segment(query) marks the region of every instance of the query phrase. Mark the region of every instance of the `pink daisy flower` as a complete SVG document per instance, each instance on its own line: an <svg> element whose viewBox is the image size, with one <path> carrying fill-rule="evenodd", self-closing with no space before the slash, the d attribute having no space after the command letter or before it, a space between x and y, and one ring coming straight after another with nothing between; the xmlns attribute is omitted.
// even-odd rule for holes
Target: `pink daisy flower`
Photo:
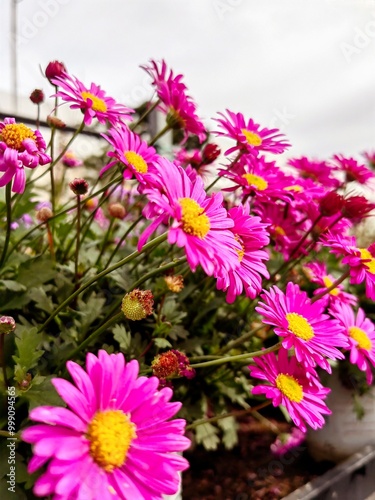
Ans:
<svg viewBox="0 0 375 500"><path fill-rule="evenodd" d="M306 179L309 178L321 184L327 188L334 188L340 186L340 181L334 176L334 172L337 170L337 166L332 165L325 161L321 161L304 157L294 158L289 160L288 164L295 168L299 173L301 177Z"/></svg>
<svg viewBox="0 0 375 500"><path fill-rule="evenodd" d="M375 173L362 164L358 163L358 161L353 158L348 158L341 155L336 155L333 157L336 162L338 166L339 171L344 172L346 178L346 182L356 181L361 184L368 184L368 180L373 180L375 177Z"/></svg>
<svg viewBox="0 0 375 500"><path fill-rule="evenodd" d="M344 355L336 347L347 347L348 341L338 324L327 315L323 313L324 305L322 301L311 302L306 293L300 290L298 285L288 282L285 294L276 286L271 287L270 291L265 292L260 296L264 302L259 302L256 311L263 316L264 323L276 326L274 330L276 334L283 338L282 344L285 349L294 349L297 360L307 366L314 367L316 364L331 374L331 368L327 359L343 359Z"/></svg>
<svg viewBox="0 0 375 500"><path fill-rule="evenodd" d="M194 183L182 168L163 158L160 158L158 175L152 176L153 187L145 189L143 193L147 196L149 203L145 208L143 213L147 218L156 217L140 238L137 248L141 249L147 239L161 223L165 223L167 218L171 218L172 222L168 230L168 242L185 249L187 260L194 273L199 263L207 275L220 275L221 269L230 270L238 266L238 251L241 251L241 247L230 230L234 226L234 222L228 215L227 211L223 206L223 197L221 193L215 193L210 196L205 193L202 179L198 176Z"/></svg>
<svg viewBox="0 0 375 500"><path fill-rule="evenodd" d="M219 170L219 175L229 179L236 185L232 188L225 188L226 191L241 189L244 196L255 196L261 200L281 199L289 202L292 198L291 194L283 189L288 182L286 175L276 166L274 162L267 162L263 156L258 158L247 155L240 158L232 168Z"/></svg>
<svg viewBox="0 0 375 500"><path fill-rule="evenodd" d="M34 455L27 468L30 474L49 461L47 470L35 483L34 492L37 496L46 497L53 494L53 500L109 500L115 498L125 500L143 499L147 500L160 499L162 494L175 494L179 484L178 472L188 467L187 461L176 453L189 448L190 440L183 436L186 421L181 419L168 421L182 407L180 402L171 403L172 390L168 388L157 391L159 380L155 377L138 377L139 364L135 360L125 363L123 354L110 354L100 349L98 357L88 352L86 360L86 371L76 363L68 360L67 367L75 385L61 378L56 378L51 381L69 408L46 406L34 408L30 413L30 418L41 423L30 427L22 432L22 440L33 444Z"/></svg>
<svg viewBox="0 0 375 500"><path fill-rule="evenodd" d="M350 362L357 365L360 370L366 372L366 378L369 385L372 383L373 379L372 367L375 367L375 328L374 324L370 319L366 317L363 310L359 308L356 316L350 305L341 303L335 303L329 312L340 322L348 336L350 353Z"/></svg>
<svg viewBox="0 0 375 500"><path fill-rule="evenodd" d="M330 248L330 251L336 255L345 255L341 262L348 265L350 269L350 284L358 284L365 283L366 291L366 296L370 299L375 301L375 243L373 243L367 248L358 248L355 236L342 236L339 234L328 233L322 240L322 244Z"/></svg>
<svg viewBox="0 0 375 500"><path fill-rule="evenodd" d="M46 145L41 133L37 130L34 131L22 123L17 124L14 118L5 118L4 122L0 122L0 173L4 173L0 178L0 188L13 181L12 191L18 193L23 193L25 189L26 181L25 167L33 169L40 165L45 165L51 161L51 157L45 153L46 149Z"/></svg>
<svg viewBox="0 0 375 500"><path fill-rule="evenodd" d="M114 150L107 153L107 156L115 159L100 170L100 176L113 166L120 162L125 166L123 173L124 179L130 179L134 176L139 182L143 183L145 174L152 172L156 172L155 164L159 157L153 147L149 146L146 142L141 139L139 135L133 132L125 126L109 129L108 134L101 134L112 146Z"/></svg>
<svg viewBox="0 0 375 500"><path fill-rule="evenodd" d="M215 119L219 124L220 128L225 131L214 131L218 136L227 137L236 141L236 145L225 151L226 156L234 151L239 151L256 156L262 151L278 154L283 153L290 145L285 139L284 135L280 133L279 129L273 129L263 128L251 119L246 122L242 113L235 113L227 109L228 118L224 113L218 113L222 118Z"/></svg>
<svg viewBox="0 0 375 500"><path fill-rule="evenodd" d="M305 432L302 431L296 427L293 427L290 433L283 433L277 436L275 442L271 444L270 448L274 456L281 457L289 451L299 446L305 440L306 436Z"/></svg>
<svg viewBox="0 0 375 500"><path fill-rule="evenodd" d="M238 253L238 260L239 264L237 268L226 273L222 272L217 281L217 289L227 291L226 301L231 304L239 294L240 295L244 289L247 297L253 299L259 294L262 288L262 276L268 278L269 274L263 261L268 260L269 256L267 252L261 249L269 243L269 238L266 230L267 224L262 223L259 217L249 216L249 205L235 207L229 210L228 215L234 220L234 226L231 230L235 238L239 242L241 249Z"/></svg>
<svg viewBox="0 0 375 500"><path fill-rule="evenodd" d="M104 124L108 122L113 126L121 122L125 119L129 121L132 119L129 115L135 111L117 102L112 98L107 96L105 92L101 88L92 82L88 89L82 82L72 75L65 74L64 77L53 78L51 83L62 88L54 96L60 97L65 101L71 103L70 108L75 109L80 109L84 115L84 122L87 126L91 125L93 118L97 119L99 123Z"/></svg>
<svg viewBox="0 0 375 500"><path fill-rule="evenodd" d="M157 94L161 102L159 108L167 114L167 121L171 126L171 128L182 129L185 135L185 142L190 134L196 135L201 143L206 139L206 131L203 124L196 114L196 106L192 99L186 94L187 87L182 82L183 75L174 76L172 70L168 70L166 63L163 59L160 64L152 60L149 65L140 66L151 76L153 80L152 84L156 87Z"/></svg>
<svg viewBox="0 0 375 500"><path fill-rule="evenodd" d="M253 395L264 394L266 398L271 399L274 407L281 405L285 407L294 423L302 432L306 432L306 423L314 429L321 428L325 422L323 415L329 415L331 412L326 405L323 400L330 391L330 389L324 388L319 381L315 371L310 369L309 378L304 375L304 368L299 365L297 359L294 355L288 359L288 354L287 350L281 348L278 353L278 357L272 352L259 357L254 358L256 365L249 366L250 374L251 377L258 378L267 382L267 384L255 386L252 390Z"/></svg>
<svg viewBox="0 0 375 500"><path fill-rule="evenodd" d="M80 166L84 163L83 162L77 158L75 154L71 151L67 151L63 156L61 160L64 166L71 168L75 167Z"/></svg>
<svg viewBox="0 0 375 500"><path fill-rule="evenodd" d="M316 261L306 264L303 268L312 282L321 286L314 291L314 295L317 295L325 291L332 286L336 278L327 272L326 264L321 262ZM321 300L326 303L326 307L337 303L341 303L351 305L356 305L358 301L357 297L351 293L345 292L342 284L339 285L323 296Z"/></svg>

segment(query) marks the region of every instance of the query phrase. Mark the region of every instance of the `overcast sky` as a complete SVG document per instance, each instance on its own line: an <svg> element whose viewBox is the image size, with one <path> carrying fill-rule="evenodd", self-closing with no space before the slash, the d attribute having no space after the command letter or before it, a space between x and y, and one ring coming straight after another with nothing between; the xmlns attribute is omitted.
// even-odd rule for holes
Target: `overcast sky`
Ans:
<svg viewBox="0 0 375 500"><path fill-rule="evenodd" d="M358 156L365 150L375 150L375 0L61 0L17 0L18 22L18 69L19 93L27 95L35 88L42 88L48 96L53 91L41 75L39 65L44 68L50 60L62 60L70 72L87 84L95 81L111 96L133 107L152 95L148 76L138 67L151 59L165 59L175 72L184 74L190 94L197 101L200 117L212 128L212 117L226 108L252 118L265 126L276 126L284 132L293 146L288 156L306 155L323 159L336 153ZM10 0L0 0L1 37L0 42L1 91L12 92L12 81L10 67Z"/></svg>

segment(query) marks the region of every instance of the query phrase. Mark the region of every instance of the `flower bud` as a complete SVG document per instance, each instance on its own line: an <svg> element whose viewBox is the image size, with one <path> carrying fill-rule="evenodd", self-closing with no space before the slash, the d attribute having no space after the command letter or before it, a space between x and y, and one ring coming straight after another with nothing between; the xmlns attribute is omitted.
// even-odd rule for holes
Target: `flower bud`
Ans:
<svg viewBox="0 0 375 500"><path fill-rule="evenodd" d="M126 215L126 211L124 207L124 206L119 203L111 203L110 205L109 203L108 210L109 214L114 218L120 219L124 219L125 215Z"/></svg>
<svg viewBox="0 0 375 500"><path fill-rule="evenodd" d="M160 379L166 379L170 377L177 376L179 373L179 366L178 357L172 351L168 351L155 357L151 364L151 367L154 375Z"/></svg>
<svg viewBox="0 0 375 500"><path fill-rule="evenodd" d="M62 120L55 116L48 115L47 117L47 121L48 125L52 128L60 129L64 129L66 126L66 125Z"/></svg>
<svg viewBox="0 0 375 500"><path fill-rule="evenodd" d="M207 165L211 163L220 155L221 151L219 147L216 144L212 143L208 143L204 148L202 153L203 163Z"/></svg>
<svg viewBox="0 0 375 500"><path fill-rule="evenodd" d="M370 202L363 196L353 196L344 200L344 205L342 209L342 213L347 219L358 221L362 219L371 211L375 208L375 204Z"/></svg>
<svg viewBox="0 0 375 500"><path fill-rule="evenodd" d="M43 103L44 101L44 96L45 98L43 91L40 89L35 89L30 95L29 97L32 103L37 104L37 105Z"/></svg>
<svg viewBox="0 0 375 500"><path fill-rule="evenodd" d="M334 191L330 191L325 194L319 201L319 210L322 215L328 217L332 216L339 212L342 208L344 204L344 198L340 195Z"/></svg>
<svg viewBox="0 0 375 500"><path fill-rule="evenodd" d="M89 186L88 182L84 179L80 178L76 178L71 182L70 181L69 186L73 193L77 195L85 195L88 191Z"/></svg>
<svg viewBox="0 0 375 500"><path fill-rule="evenodd" d="M175 293L179 293L184 287L183 276L181 275L173 275L171 276L165 276L164 279L169 290Z"/></svg>
<svg viewBox="0 0 375 500"><path fill-rule="evenodd" d="M53 214L52 210L48 207L42 207L41 209L37 211L36 216L37 220L40 222L47 222L53 215Z"/></svg>
<svg viewBox="0 0 375 500"><path fill-rule="evenodd" d="M6 334L10 333L15 330L16 326L16 323L13 317L7 316L0 316L0 334Z"/></svg>
<svg viewBox="0 0 375 500"><path fill-rule="evenodd" d="M67 71L65 65L61 62L55 60L55 61L50 62L47 66L45 71L45 75L51 83L51 79L58 77L64 76L64 74L68 72Z"/></svg>
<svg viewBox="0 0 375 500"><path fill-rule="evenodd" d="M151 290L143 290L135 289L124 296L122 303L121 309L125 316L127 318L134 321L143 319L149 315L153 313L153 296Z"/></svg>

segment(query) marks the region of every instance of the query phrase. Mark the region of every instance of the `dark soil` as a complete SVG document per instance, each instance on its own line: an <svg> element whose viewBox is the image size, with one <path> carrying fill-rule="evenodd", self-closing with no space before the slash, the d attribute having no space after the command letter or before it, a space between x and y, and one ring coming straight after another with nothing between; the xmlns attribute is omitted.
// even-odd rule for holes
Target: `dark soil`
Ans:
<svg viewBox="0 0 375 500"><path fill-rule="evenodd" d="M190 461L190 469L183 473L183 500L279 500L301 486L325 472L335 464L331 463L316 463L309 457L305 443L277 458L270 452L270 445L275 441L275 436L268 428L250 417L240 423L239 436L239 443L234 449L229 451L222 448L213 452L205 451L202 447L197 447L192 451L188 451L183 455ZM283 432L288 430L288 424L275 422Z"/></svg>

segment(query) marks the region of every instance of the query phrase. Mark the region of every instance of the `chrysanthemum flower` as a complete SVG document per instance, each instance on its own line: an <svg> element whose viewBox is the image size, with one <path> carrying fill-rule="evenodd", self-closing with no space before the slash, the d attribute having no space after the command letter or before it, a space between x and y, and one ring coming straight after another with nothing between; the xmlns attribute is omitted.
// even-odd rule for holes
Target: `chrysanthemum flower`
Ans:
<svg viewBox="0 0 375 500"><path fill-rule="evenodd" d="M67 151L63 156L61 161L64 166L71 168L75 167L80 166L84 163L83 162L77 158L75 154L71 151Z"/></svg>
<svg viewBox="0 0 375 500"><path fill-rule="evenodd" d="M14 118L5 118L4 122L0 122L0 173L4 173L0 178L0 188L13 181L12 191L18 193L23 193L25 189L26 181L25 167L33 169L40 165L44 165L50 162L51 158L45 153L46 149L46 145L41 133L37 130L34 131L22 123L17 124Z"/></svg>
<svg viewBox="0 0 375 500"><path fill-rule="evenodd" d="M295 168L303 178L309 178L321 184L327 188L335 188L339 186L340 182L335 176L335 172L337 169L337 167L327 162L308 158L303 156L299 158L295 158L288 160L288 164Z"/></svg>
<svg viewBox="0 0 375 500"><path fill-rule="evenodd" d="M285 294L275 286L261 295L263 302L259 302L256 311L264 317L263 322L275 326L274 332L282 338L282 344L285 349L294 348L297 360L307 366L313 367L317 364L331 374L331 368L326 358L333 359L343 359L344 355L336 347L347 347L349 342L336 321L332 320L329 316L323 313L325 305L322 301L311 302L306 293L300 290L298 285L288 282Z"/></svg>
<svg viewBox="0 0 375 500"><path fill-rule="evenodd" d="M375 243L371 244L368 248L358 248L355 236L342 236L338 234L327 233L322 240L322 244L330 248L330 251L336 255L345 255L341 262L350 266L350 284L360 284L365 282L366 290L366 295L370 300L375 300Z"/></svg>
<svg viewBox="0 0 375 500"><path fill-rule="evenodd" d="M259 294L262 288L262 276L268 278L269 274L264 261L269 259L268 253L261 249L269 243L269 237L266 230L267 224L262 223L259 217L249 215L249 205L234 207L227 212L234 222L234 226L231 230L242 249L238 252L238 258L239 264L237 268L226 273L222 271L217 281L217 289L227 291L226 299L228 303L234 302L235 298L245 290L246 296L253 299Z"/></svg>
<svg viewBox="0 0 375 500"><path fill-rule="evenodd" d="M289 451L295 448L301 444L305 440L306 436L305 432L302 431L296 427L293 427L290 433L283 433L277 436L276 440L271 444L270 448L274 456L281 457Z"/></svg>
<svg viewBox="0 0 375 500"><path fill-rule="evenodd" d="M115 150L107 153L107 156L115 159L101 169L99 176L104 174L110 168L120 162L125 166L123 173L124 179L130 179L134 177L140 182L144 182L144 178L145 174L156 171L155 164L158 160L158 156L154 148L150 146L138 135L125 126L109 129L108 134L101 134L111 145Z"/></svg>
<svg viewBox="0 0 375 500"><path fill-rule="evenodd" d="M172 391L168 388L157 391L159 380L155 377L138 377L139 364L135 360L125 363L123 354L109 354L100 349L97 357L89 352L86 359L86 371L76 363L68 360L67 368L75 384L59 378L52 379L52 383L69 408L46 406L34 408L30 413L30 419L42 423L30 427L22 432L22 440L33 444L34 455L27 468L30 474L49 461L47 471L35 482L34 493L42 498L52 495L54 500L109 500L113 498L125 500L160 499L162 495L176 493L179 483L178 472L188 467L187 461L176 453L188 449L190 442L184 435L185 421L181 419L168 421L182 407L180 402L171 403Z"/></svg>
<svg viewBox="0 0 375 500"><path fill-rule="evenodd" d="M235 224L223 206L223 197L221 193L214 193L209 197L204 190L203 182L199 176L193 183L182 168L163 158L160 158L158 175L153 176L150 182L153 186L145 189L144 193L149 201L143 212L149 218L155 218L144 232L138 243L138 249L142 248L145 242L160 224L166 223L168 218L173 219L168 231L168 242L185 249L187 260L194 273L199 263L207 275L219 275L222 268L230 270L238 266L238 256L237 251L241 251L241 247L230 230Z"/></svg>
<svg viewBox="0 0 375 500"><path fill-rule="evenodd" d="M134 112L134 110L116 102L113 98L106 96L105 91L101 90L101 87L93 83L88 88L77 78L71 75L64 75L64 77L53 78L52 83L61 89L54 95L62 98L65 102L72 103L69 108L76 109L80 109L84 115L84 121L85 125L91 125L93 118L97 119L99 123L104 124L108 121L112 126L122 122L125 118L128 122L132 119L129 115Z"/></svg>
<svg viewBox="0 0 375 500"><path fill-rule="evenodd" d="M171 128L180 129L184 131L186 141L189 134L193 134L197 136L200 142L204 141L207 135L203 124L196 114L196 106L191 97L186 94L186 86L182 81L183 75L174 76L172 70L168 70L166 63L163 59L160 64L152 60L149 65L140 66L153 78L152 84L156 87L156 92L161 102L158 108L167 114L167 123L170 123Z"/></svg>
<svg viewBox="0 0 375 500"><path fill-rule="evenodd" d="M287 177L273 162L267 162L263 156L258 158L248 155L240 158L232 168L219 170L219 175L229 179L236 185L232 188L225 188L226 192L240 188L245 196L255 196L261 200L281 199L287 201L291 200L292 196L284 187L290 183Z"/></svg>
<svg viewBox="0 0 375 500"><path fill-rule="evenodd" d="M375 173L359 162L353 158L344 157L343 155L336 155L333 157L338 167L339 171L341 171L345 174L345 178L346 182L356 181L361 184L368 184L368 181L375 179Z"/></svg>
<svg viewBox="0 0 375 500"><path fill-rule="evenodd" d="M367 318L363 309L359 308L356 315L350 305L342 303L335 303L330 310L331 315L338 320L343 327L349 338L350 362L357 365L360 370L366 372L366 378L369 385L372 383L373 379L372 367L375 367L375 327L373 322Z"/></svg>
<svg viewBox="0 0 375 500"><path fill-rule="evenodd" d="M326 263L315 261L305 265L304 269L311 281L321 286L314 291L314 295L317 295L325 291L332 286L335 280L334 276L328 273ZM335 303L340 303L352 305L356 305L358 301L357 297L350 293L344 291L343 283L338 285L320 299L325 302L327 306L337 304Z"/></svg>
<svg viewBox="0 0 375 500"><path fill-rule="evenodd" d="M277 358L273 352L254 358L256 366L249 366L250 376L261 379L267 382L267 384L255 386L252 390L252 394L264 394L268 399L272 399L272 403L274 407L281 405L285 406L293 422L302 432L306 432L306 424L310 425L313 429L321 428L325 423L323 415L328 415L332 413L327 407L323 400L330 391L330 389L324 388L320 383L316 374L310 373L310 379L304 376L303 371L299 365L295 356L288 358L288 354L287 350L280 348Z"/></svg>
<svg viewBox="0 0 375 500"><path fill-rule="evenodd" d="M214 131L218 136L226 137L236 140L236 145L228 149L225 153L227 155L235 151L239 151L256 156L262 151L279 154L285 151L291 145L285 140L285 136L277 129L273 129L263 128L251 119L246 121L242 113L235 113L227 109L228 118L224 113L218 113L222 118L215 119L222 130Z"/></svg>

